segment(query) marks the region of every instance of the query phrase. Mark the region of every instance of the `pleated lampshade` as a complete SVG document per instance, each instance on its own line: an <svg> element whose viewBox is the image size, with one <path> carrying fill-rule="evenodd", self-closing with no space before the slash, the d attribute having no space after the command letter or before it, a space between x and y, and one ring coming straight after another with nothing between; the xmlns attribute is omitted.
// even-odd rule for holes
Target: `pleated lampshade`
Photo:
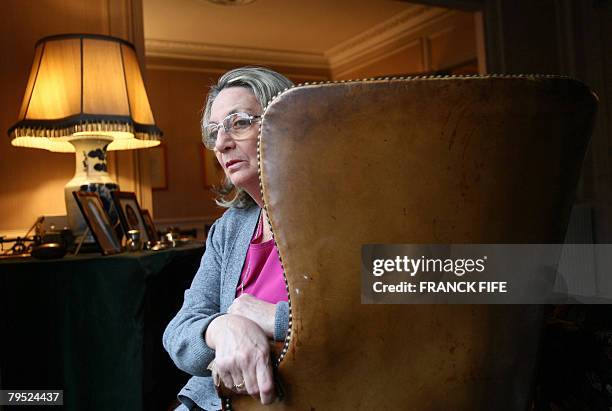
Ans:
<svg viewBox="0 0 612 411"><path fill-rule="evenodd" d="M152 147L159 144L162 133L155 123L141 74L135 50L132 44L121 39L108 36L84 34L67 34L43 38L36 44L34 60L19 115L19 121L8 130L14 146L40 148L55 152L75 152L74 146L67 141L70 137L93 135L106 136L114 138L106 149L117 150Z"/></svg>

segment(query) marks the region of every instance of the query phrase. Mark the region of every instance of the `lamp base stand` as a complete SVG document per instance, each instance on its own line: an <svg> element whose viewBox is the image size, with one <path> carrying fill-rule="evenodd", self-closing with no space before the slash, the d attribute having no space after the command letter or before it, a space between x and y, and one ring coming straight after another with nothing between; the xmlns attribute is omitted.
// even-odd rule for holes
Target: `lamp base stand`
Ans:
<svg viewBox="0 0 612 411"><path fill-rule="evenodd" d="M110 221L113 226L118 222L118 216L113 203L111 192L119 189L118 184L113 181L108 173L106 158L106 148L113 139L107 136L89 135L73 136L69 141L75 148L76 160L75 173L73 177L66 185L64 189L68 222L74 236L80 236L87 230L87 224L72 193L74 191L95 192L99 194L105 210L109 216ZM90 232L85 239L85 243L96 242Z"/></svg>

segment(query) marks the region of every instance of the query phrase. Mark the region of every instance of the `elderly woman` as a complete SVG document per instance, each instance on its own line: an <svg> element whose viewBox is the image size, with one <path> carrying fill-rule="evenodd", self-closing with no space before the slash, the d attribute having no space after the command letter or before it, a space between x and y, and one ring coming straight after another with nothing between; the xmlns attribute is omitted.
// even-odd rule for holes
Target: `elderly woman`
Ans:
<svg viewBox="0 0 612 411"><path fill-rule="evenodd" d="M264 68L248 67L233 70L223 75L211 89L206 102L202 123L203 140L206 147L213 150L226 175L226 183L217 202L228 209L221 218L214 223L208 235L205 253L190 288L185 293L183 306L166 328L163 339L164 346L177 366L193 376L179 394L180 410L217 410L222 408L214 386L221 383L238 393L251 395L266 405L274 400L274 388L270 355L270 340L283 341L286 335L289 321L286 287L279 259L263 204L258 175L257 140L263 109L274 96L293 84L284 76ZM207 367L214 360L213 376Z"/></svg>

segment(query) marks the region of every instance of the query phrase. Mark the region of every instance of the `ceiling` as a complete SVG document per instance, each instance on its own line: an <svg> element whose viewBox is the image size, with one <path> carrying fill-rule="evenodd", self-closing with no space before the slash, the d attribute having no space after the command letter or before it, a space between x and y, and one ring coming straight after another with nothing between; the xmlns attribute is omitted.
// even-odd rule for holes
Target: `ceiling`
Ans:
<svg viewBox="0 0 612 411"><path fill-rule="evenodd" d="M188 44L237 47L241 49L259 49L269 51L289 51L302 54L324 55L335 47L378 25L387 24L398 16L424 7L402 1L390 0L257 0L250 4L237 6L225 6L211 3L206 0L143 0L145 42L148 49L161 42L173 42L177 44Z"/></svg>

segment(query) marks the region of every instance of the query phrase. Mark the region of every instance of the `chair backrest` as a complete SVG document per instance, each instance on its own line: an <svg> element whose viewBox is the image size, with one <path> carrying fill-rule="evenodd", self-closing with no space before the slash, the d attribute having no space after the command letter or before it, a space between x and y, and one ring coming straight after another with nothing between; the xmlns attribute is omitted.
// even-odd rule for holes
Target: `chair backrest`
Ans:
<svg viewBox="0 0 612 411"><path fill-rule="evenodd" d="M540 306L452 305L361 305L360 254L362 244L377 243L563 243L575 188L593 122L597 100L585 85L569 79L546 76L493 76L489 77L396 79L308 85L290 89L275 99L265 112L260 139L260 175L263 195L288 284L292 318L290 331L278 370L286 391L284 400L264 409L324 410L328 409L499 410L526 410L534 374L543 311ZM249 397L232 398L233 409L259 409L257 402Z"/></svg>

